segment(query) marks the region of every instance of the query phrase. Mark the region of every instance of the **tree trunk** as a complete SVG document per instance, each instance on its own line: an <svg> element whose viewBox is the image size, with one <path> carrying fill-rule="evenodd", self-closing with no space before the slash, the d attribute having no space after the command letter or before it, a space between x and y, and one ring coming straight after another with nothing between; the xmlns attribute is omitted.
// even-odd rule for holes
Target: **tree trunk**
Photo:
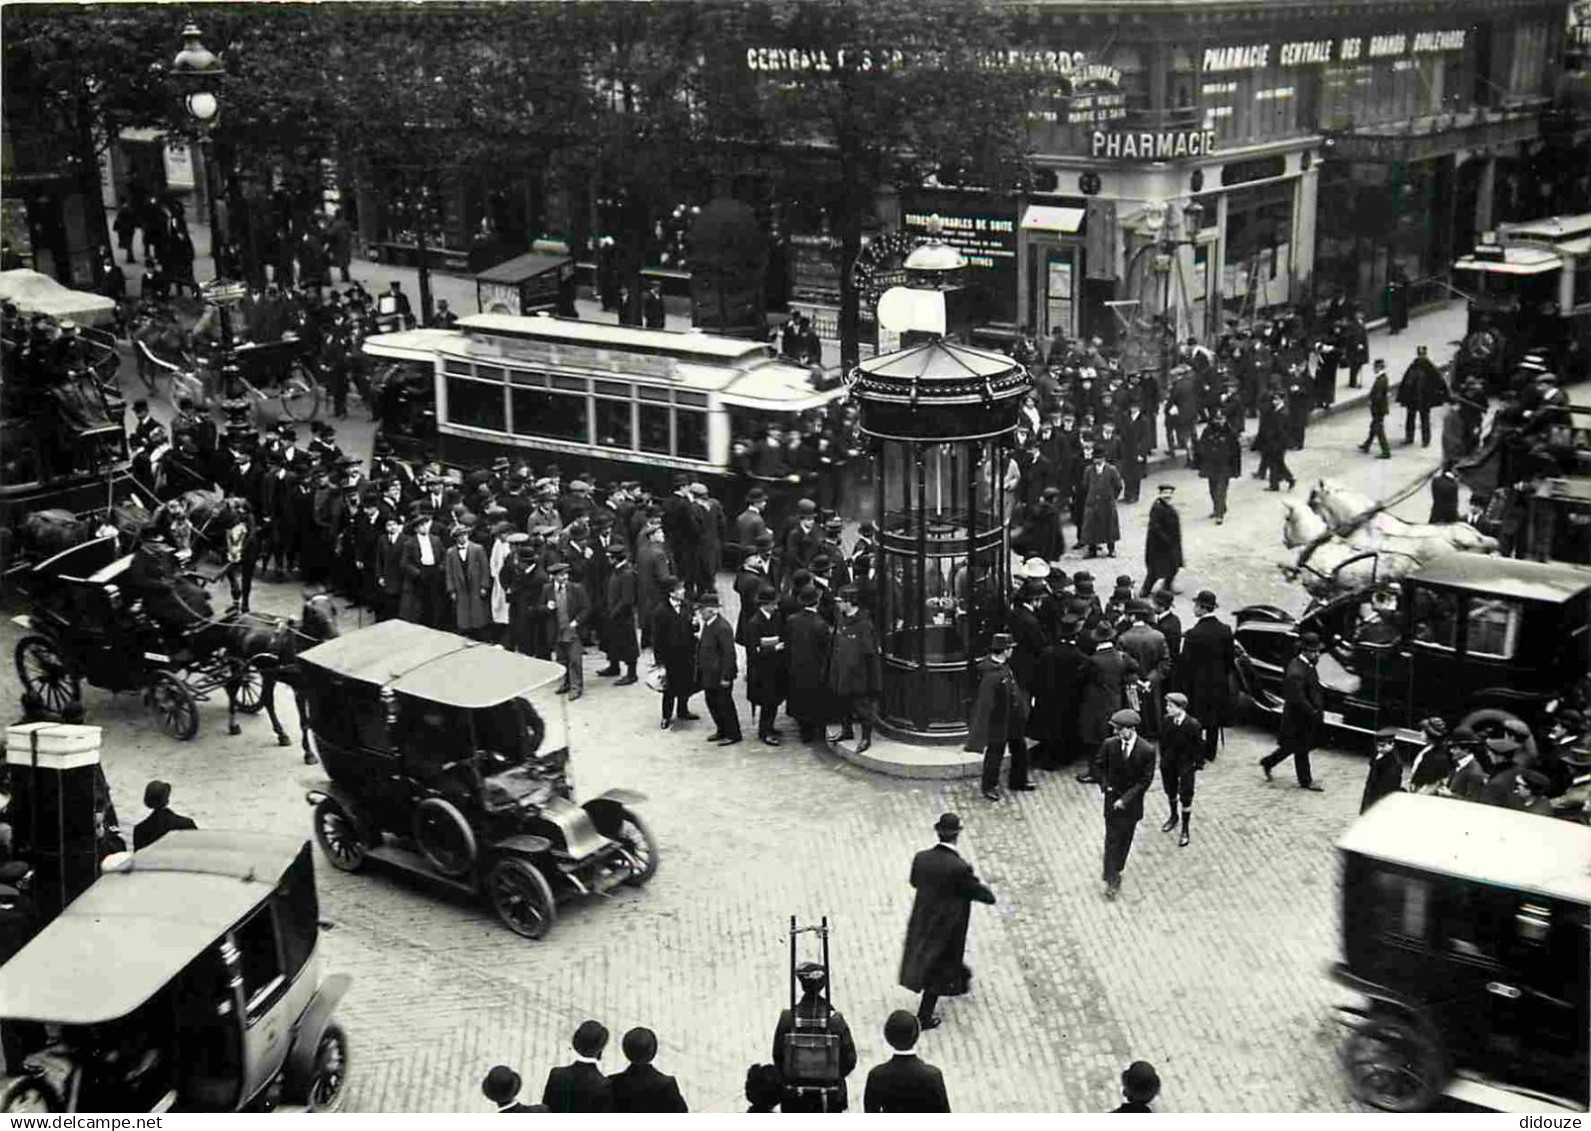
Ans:
<svg viewBox="0 0 1591 1131"><path fill-rule="evenodd" d="M860 294L855 282L853 272L862 247L863 200L860 173L856 160L842 149L841 154L841 173L843 180L842 215L839 219L841 253L839 326L841 367L842 373L848 373L860 362Z"/></svg>
<svg viewBox="0 0 1591 1131"><path fill-rule="evenodd" d="M627 232L622 253L624 266L622 280L627 292L620 316L621 324L640 326L644 324L643 307L645 288L643 272L646 262L646 248L651 236L650 213L650 200L644 192L630 194L625 211Z"/></svg>

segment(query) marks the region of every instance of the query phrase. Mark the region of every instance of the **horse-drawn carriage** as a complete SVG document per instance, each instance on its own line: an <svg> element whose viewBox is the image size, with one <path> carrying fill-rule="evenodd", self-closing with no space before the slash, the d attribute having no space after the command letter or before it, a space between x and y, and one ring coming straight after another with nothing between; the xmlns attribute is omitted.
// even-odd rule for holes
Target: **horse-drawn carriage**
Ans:
<svg viewBox="0 0 1591 1131"><path fill-rule="evenodd" d="M217 690L225 691L230 708L252 714L266 707L267 679L257 662L228 648L224 633L199 630L177 635L144 613L141 601L123 591L118 581L127 571L133 557L122 554L118 536L108 534L59 552L41 562L13 567L6 579L28 602L29 612L12 619L27 632L15 647L16 670L25 690L38 695L46 709L55 712L80 699L83 682L112 692L140 691L166 733L185 741L198 731L198 704Z"/></svg>

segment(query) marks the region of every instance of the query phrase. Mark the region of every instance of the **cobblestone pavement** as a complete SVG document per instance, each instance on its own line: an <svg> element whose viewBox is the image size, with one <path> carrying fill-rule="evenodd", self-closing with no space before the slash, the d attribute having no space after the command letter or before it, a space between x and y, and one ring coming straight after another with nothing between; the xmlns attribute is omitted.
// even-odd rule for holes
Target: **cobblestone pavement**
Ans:
<svg viewBox="0 0 1591 1131"><path fill-rule="evenodd" d="M327 966L355 976L341 1012L353 1041L351 1110L486 1110L477 1083L491 1063L513 1063L537 1092L548 1066L568 1059L567 1037L583 1017L600 1017L615 1035L643 1023L660 1034L659 1066L677 1075L693 1109L738 1110L745 1065L768 1058L772 1025L786 996L786 921L828 915L834 927L835 992L858 1037L857 1104L864 1070L887 1053L879 1030L887 1011L913 1002L894 982L911 892L905 878L912 852L931 843L933 818L951 808L967 819L964 849L1000 900L973 913L969 960L977 975L970 996L947 1003L945 1026L923 1038L922 1053L943 1070L957 1110L1104 1110L1115 1104L1119 1069L1135 1057L1154 1061L1164 1080L1163 1108L1175 1111L1317 1111L1352 1107L1337 1065L1329 1005L1339 997L1324 971L1336 952L1336 866L1331 844L1356 814L1364 758L1348 749L1318 753L1321 795L1263 781L1254 761L1274 745L1265 730L1238 727L1200 782L1191 848L1158 831L1165 803L1156 783L1117 902L1102 900L1098 880L1102 833L1097 793L1064 775L1040 775L1040 791L993 804L979 798L975 782L915 783L876 778L800 744L706 746L707 721L661 733L655 696L641 687L619 689L588 674L588 695L569 709L578 796L622 784L651 795L643 810L661 844L662 867L649 888L568 907L547 940L528 944L497 924L488 910L375 868L354 877L320 866ZM156 775L174 783L174 806L204 825L310 834L304 788L319 779L293 749L276 748L264 719L245 719L242 737L226 738L223 705L203 705L201 736L186 745L165 739L132 696L87 692L88 720L106 728L104 762L126 821L139 819L142 784ZM1189 566L1177 583L1188 594L1207 586L1220 593L1224 611L1259 600L1299 610L1305 599L1279 576L1281 506L1252 479L1235 486L1227 525L1209 522L1203 485L1190 471L1159 473L1177 486ZM1436 449L1400 448L1390 463L1358 456L1365 414L1356 410L1311 428L1308 449L1292 460L1303 495L1311 478L1327 473L1374 495L1386 495L1430 467ZM1138 576L1151 481L1139 506L1124 508L1120 571ZM259 606L288 612L298 599L293 585L264 585ZM0 701L15 703L19 690L9 664L0 677ZM1092 569L1106 590L1118 564L1102 559ZM1426 494L1402 507L1405 518L1424 519ZM0 629L7 655L21 632L7 620ZM277 698L296 737L290 697Z"/></svg>

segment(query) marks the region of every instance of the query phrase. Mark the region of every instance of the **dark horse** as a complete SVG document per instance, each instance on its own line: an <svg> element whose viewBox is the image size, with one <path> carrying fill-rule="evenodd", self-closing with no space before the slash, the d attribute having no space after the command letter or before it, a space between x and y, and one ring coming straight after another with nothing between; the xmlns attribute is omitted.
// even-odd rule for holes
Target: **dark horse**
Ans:
<svg viewBox="0 0 1591 1131"><path fill-rule="evenodd" d="M304 699L297 680L302 669L297 661L299 653L339 635L338 612L329 593L307 597L297 620L246 613L233 613L214 624L226 652L235 660L256 669L261 675L260 696L280 746L292 744L276 712L274 698L278 682L292 689L299 719L304 762L311 765L317 760L309 749L304 724ZM227 685L229 718L228 733L234 736L242 732L236 718L242 678Z"/></svg>

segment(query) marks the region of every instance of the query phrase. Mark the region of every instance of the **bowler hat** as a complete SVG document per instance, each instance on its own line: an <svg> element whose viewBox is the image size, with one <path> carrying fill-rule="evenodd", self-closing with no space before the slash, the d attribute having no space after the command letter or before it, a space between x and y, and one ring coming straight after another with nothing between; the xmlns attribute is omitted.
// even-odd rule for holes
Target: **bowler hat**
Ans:
<svg viewBox="0 0 1591 1131"><path fill-rule="evenodd" d="M813 574L823 573L829 571L832 567L832 563L829 557L825 554L818 554L811 561L808 568Z"/></svg>
<svg viewBox="0 0 1591 1131"><path fill-rule="evenodd" d="M1141 726L1141 718L1137 711L1127 708L1114 712L1109 719L1109 724L1114 727L1131 727L1136 729Z"/></svg>
<svg viewBox="0 0 1591 1131"><path fill-rule="evenodd" d="M1147 1103L1157 1095L1162 1085L1154 1066L1144 1061L1134 1061L1122 1074L1122 1085L1124 1093L1129 1099L1142 1103Z"/></svg>
<svg viewBox="0 0 1591 1131"><path fill-rule="evenodd" d="M485 1076L481 1086L483 1094L489 1101L500 1106L510 1103L516 1099L521 1089L521 1076L507 1065L495 1065Z"/></svg>
<svg viewBox="0 0 1591 1131"><path fill-rule="evenodd" d="M1152 592L1151 597L1154 603L1161 608L1168 608L1174 603L1174 594L1167 588L1157 588Z"/></svg>
<svg viewBox="0 0 1591 1131"><path fill-rule="evenodd" d="M858 603L860 596L860 591L859 587L853 584L842 586L837 595L838 599L844 601L854 604Z"/></svg>
<svg viewBox="0 0 1591 1131"><path fill-rule="evenodd" d="M697 598L696 603L697 607L702 608L709 608L716 609L720 607L720 600L716 593L710 592L704 592Z"/></svg>
<svg viewBox="0 0 1591 1131"><path fill-rule="evenodd" d="M776 602L778 598L778 592L772 585L764 584L757 589L756 600L758 604L766 604Z"/></svg>
<svg viewBox="0 0 1591 1131"><path fill-rule="evenodd" d="M804 517L816 516L817 511L817 504L811 499L804 498L798 501L797 506L798 513Z"/></svg>
<svg viewBox="0 0 1591 1131"><path fill-rule="evenodd" d="M767 494L761 487L754 487L746 493L745 500L747 504L759 503L767 500Z"/></svg>
<svg viewBox="0 0 1591 1131"><path fill-rule="evenodd" d="M773 535L769 532L765 531L755 536L753 540L753 548L760 550L767 550L772 548L774 544L774 540Z"/></svg>
<svg viewBox="0 0 1591 1131"><path fill-rule="evenodd" d="M605 1048L609 1037L608 1031L600 1022L593 1020L585 1020L577 1027L572 1040L572 1046L578 1055L595 1058L600 1056Z"/></svg>
<svg viewBox="0 0 1591 1131"><path fill-rule="evenodd" d="M897 1009L889 1015L884 1026L884 1035L887 1043L895 1050L905 1052L914 1047L920 1034L920 1024L916 1016L910 1011Z"/></svg>
<svg viewBox="0 0 1591 1131"><path fill-rule="evenodd" d="M158 809L167 805L170 797L171 787L169 783L158 780L152 780L145 786L144 797L144 804L147 809Z"/></svg>
<svg viewBox="0 0 1591 1131"><path fill-rule="evenodd" d="M808 585L800 590L797 596L799 604L804 607L813 607L817 605L819 601L818 593L815 587Z"/></svg>
<svg viewBox="0 0 1591 1131"><path fill-rule="evenodd" d="M1091 633L1091 638L1097 645L1115 640L1116 633L1113 627L1103 620L1096 624Z"/></svg>
<svg viewBox="0 0 1591 1131"><path fill-rule="evenodd" d="M1469 726L1459 725L1452 733L1449 739L1449 745L1479 744L1480 739L1477 733Z"/></svg>
<svg viewBox="0 0 1591 1131"><path fill-rule="evenodd" d="M962 831L963 825L959 815L952 812L948 812L941 815L936 821L934 825L935 830L942 833L958 833Z"/></svg>
<svg viewBox="0 0 1591 1131"><path fill-rule="evenodd" d="M1218 601L1216 595L1211 591L1207 589L1199 592L1196 596L1194 602L1196 606L1209 610L1215 610L1218 606Z"/></svg>
<svg viewBox="0 0 1591 1131"><path fill-rule="evenodd" d="M837 516L833 516L825 521L824 526L826 532L838 533L843 531L843 520Z"/></svg>
<svg viewBox="0 0 1591 1131"><path fill-rule="evenodd" d="M632 1064L650 1064L656 1056L658 1043L655 1033L647 1027L634 1027L626 1032L620 1045L626 1058Z"/></svg>

